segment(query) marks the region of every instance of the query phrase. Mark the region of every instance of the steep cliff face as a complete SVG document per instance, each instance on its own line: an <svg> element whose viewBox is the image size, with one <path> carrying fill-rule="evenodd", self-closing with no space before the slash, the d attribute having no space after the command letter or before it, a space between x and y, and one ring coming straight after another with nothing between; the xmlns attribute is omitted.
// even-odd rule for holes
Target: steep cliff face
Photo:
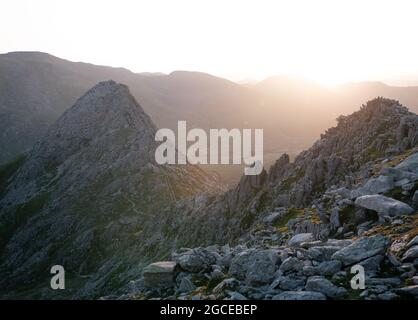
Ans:
<svg viewBox="0 0 418 320"><path fill-rule="evenodd" d="M216 179L194 166L160 166L155 163L155 126L129 92L126 86L111 81L98 84L82 97L52 125L42 140L26 155L19 168L2 183L0 206L1 259L0 266L3 275L0 288L5 291L39 283L48 276L48 268L55 264L62 264L72 276L96 274L103 286L123 280L118 278L113 279L115 270L119 271L116 276L123 278L122 269L139 269L139 263L170 249L154 247L148 243L154 235L152 227L144 232L147 223L158 226L155 215L166 206L180 199L202 192L212 193L222 191L223 186L217 183ZM95 283L83 286L85 291L76 294L94 296L100 285Z"/></svg>

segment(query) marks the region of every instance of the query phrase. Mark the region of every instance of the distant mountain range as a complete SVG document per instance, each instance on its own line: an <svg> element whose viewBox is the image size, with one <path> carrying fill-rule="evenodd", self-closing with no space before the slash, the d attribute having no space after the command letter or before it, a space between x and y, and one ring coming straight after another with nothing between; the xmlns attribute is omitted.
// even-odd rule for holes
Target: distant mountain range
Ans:
<svg viewBox="0 0 418 320"><path fill-rule="evenodd" d="M378 96L393 98L410 107L412 111L418 111L418 87L394 87L379 83L356 83L344 85L332 90L320 86L308 81L281 76L269 78L261 82L242 85L221 78L198 72L177 71L167 75L158 73L134 73L124 68L114 68L64 60L45 53L35 52L15 52L0 55L0 126L2 130L0 137L1 152L0 163L11 161L19 154L31 148L46 132L49 126L82 95L98 82L112 79L129 86L133 95L158 127L177 128L177 120L186 120L191 127L212 128L263 128L267 166L282 152L297 153L311 144L324 129L334 124L336 116L354 111L365 101ZM237 169L227 182L237 182L242 169Z"/></svg>

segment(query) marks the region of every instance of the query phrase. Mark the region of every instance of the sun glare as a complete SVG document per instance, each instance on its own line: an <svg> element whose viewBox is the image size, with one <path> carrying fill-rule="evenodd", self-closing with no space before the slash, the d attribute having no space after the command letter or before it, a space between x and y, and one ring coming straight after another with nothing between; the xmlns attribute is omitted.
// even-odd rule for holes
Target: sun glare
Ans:
<svg viewBox="0 0 418 320"><path fill-rule="evenodd" d="M0 52L30 50L43 51L74 61L82 61L127 68L137 72L171 72L175 70L193 70L205 72L235 80L250 79L260 79L277 74L291 74L310 78L326 85L333 85L347 81L386 79L418 72L418 44L415 40L418 21L415 16L418 8L417 1L332 1L328 0L262 1L194 1L190 0L168 1L136 1L122 0L118 2L102 0L59 2L52 0L27 1L23 0L7 0L2 3L3 8L0 23Z"/></svg>

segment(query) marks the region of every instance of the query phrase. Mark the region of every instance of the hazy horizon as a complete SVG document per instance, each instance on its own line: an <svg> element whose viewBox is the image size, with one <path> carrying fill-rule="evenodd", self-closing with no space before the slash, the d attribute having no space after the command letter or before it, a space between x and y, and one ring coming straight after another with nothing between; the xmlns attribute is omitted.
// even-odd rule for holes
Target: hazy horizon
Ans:
<svg viewBox="0 0 418 320"><path fill-rule="evenodd" d="M418 46L414 40L414 31L418 29L418 22L414 17L418 4L411 1L340 1L256 1L200 2L184 0L175 2L162 0L149 2L124 0L115 5L110 1L83 1L60 2L49 0L32 1L18 0L3 3L3 16L0 22L0 52L27 51L46 52L65 59L115 67L123 67L135 72L156 72L169 73L176 70L200 71L239 82L245 79L260 80L277 75L307 78L324 85L334 85L348 82L367 81L380 81L392 85L418 85L418 64L415 58L418 53Z"/></svg>

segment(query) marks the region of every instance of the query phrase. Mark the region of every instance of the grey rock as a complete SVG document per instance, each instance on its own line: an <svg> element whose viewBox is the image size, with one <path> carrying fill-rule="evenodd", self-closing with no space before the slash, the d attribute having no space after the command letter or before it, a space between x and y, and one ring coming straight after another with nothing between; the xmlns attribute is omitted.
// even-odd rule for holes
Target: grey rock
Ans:
<svg viewBox="0 0 418 320"><path fill-rule="evenodd" d="M235 291L235 292L230 293L230 299L233 300L248 300L244 295L240 293Z"/></svg>
<svg viewBox="0 0 418 320"><path fill-rule="evenodd" d="M330 218L330 222L332 230L333 229L337 229L341 226L340 219L340 210L338 208L334 208L331 213Z"/></svg>
<svg viewBox="0 0 418 320"><path fill-rule="evenodd" d="M377 256L370 257L358 263L363 266L365 271L369 276L372 272L374 274L379 271L381 265L384 259L384 256L382 255L375 255Z"/></svg>
<svg viewBox="0 0 418 320"><path fill-rule="evenodd" d="M330 298L339 298L343 296L348 292L345 288L339 287L335 285L324 277L317 276L313 276L313 277L308 278L306 285L306 290L309 291L319 292L325 295Z"/></svg>
<svg viewBox="0 0 418 320"><path fill-rule="evenodd" d="M382 285L393 286L397 286L401 284L401 279L398 278L400 277L382 278L377 278L371 277L373 278L366 278L366 283L369 285Z"/></svg>
<svg viewBox="0 0 418 320"><path fill-rule="evenodd" d="M387 192L393 189L394 187L394 178L391 176L384 176L382 175L376 178L372 178L367 181L365 185L351 192L351 197L352 199L356 198L360 196L378 194Z"/></svg>
<svg viewBox="0 0 418 320"><path fill-rule="evenodd" d="M411 172L415 174L418 174L418 153L414 153L395 167L395 169L399 169L399 170Z"/></svg>
<svg viewBox="0 0 418 320"><path fill-rule="evenodd" d="M326 300L326 299L325 295L319 292L307 291L286 291L272 297L272 300Z"/></svg>
<svg viewBox="0 0 418 320"><path fill-rule="evenodd" d="M251 284L258 285L270 282L274 275L277 268L277 264L279 257L277 250L260 250L250 249L250 250L242 252L237 255L233 258L229 269L229 273L234 276Z"/></svg>
<svg viewBox="0 0 418 320"><path fill-rule="evenodd" d="M309 242L314 240L314 237L312 233L301 233L295 235L289 240L288 245L291 246L298 246L303 243L305 242Z"/></svg>
<svg viewBox="0 0 418 320"><path fill-rule="evenodd" d="M407 179L411 182L414 182L418 180L418 174L417 174L399 169L388 167L381 169L381 174L384 175L389 175L394 177L395 181L400 181L406 179Z"/></svg>
<svg viewBox="0 0 418 320"><path fill-rule="evenodd" d="M403 262L409 261L413 261L414 259L418 258L418 245L415 245L411 247L403 254L402 259Z"/></svg>
<svg viewBox="0 0 418 320"><path fill-rule="evenodd" d="M341 262L337 260L333 260L331 261L327 261L321 262L318 266L312 267L304 267L303 269L303 273L308 276L316 275L331 276L340 271L342 266Z"/></svg>
<svg viewBox="0 0 418 320"><path fill-rule="evenodd" d="M418 235L416 236L411 240L407 243L407 246L408 248L412 246L418 245Z"/></svg>
<svg viewBox="0 0 418 320"><path fill-rule="evenodd" d="M280 266L279 271L283 273L293 272L297 272L302 271L303 266L303 262L297 258L295 257L290 257L285 260L284 260Z"/></svg>
<svg viewBox="0 0 418 320"><path fill-rule="evenodd" d="M408 205L400 201L387 197L380 195L366 195L360 197L356 199L355 204L360 207L375 211L377 212L380 217L408 215L415 211Z"/></svg>
<svg viewBox="0 0 418 320"><path fill-rule="evenodd" d="M412 198L412 204L415 209L417 209L418 207L418 191L417 189L414 193L414 194Z"/></svg>
<svg viewBox="0 0 418 320"><path fill-rule="evenodd" d="M306 255L310 258L314 260L322 262L322 261L331 260L331 258L333 254L341 249L341 247L328 245L324 245L326 246L318 246L312 247L307 250Z"/></svg>
<svg viewBox="0 0 418 320"><path fill-rule="evenodd" d="M418 297L418 285L411 285L413 286L408 286L400 288L393 289L394 292L402 295L406 295L416 297Z"/></svg>
<svg viewBox="0 0 418 320"><path fill-rule="evenodd" d="M377 295L377 298L380 300L394 300L400 297L395 293L390 291L388 291Z"/></svg>
<svg viewBox="0 0 418 320"><path fill-rule="evenodd" d="M216 285L212 291L215 294L219 294L226 290L233 290L237 288L239 284L239 282L237 279L233 278L228 278L223 280L217 285Z"/></svg>
<svg viewBox="0 0 418 320"><path fill-rule="evenodd" d="M343 248L332 255L332 259L341 261L344 266L351 265L376 255L384 253L389 242L387 238L381 235L377 235L369 237L363 237L348 246Z"/></svg>
<svg viewBox="0 0 418 320"><path fill-rule="evenodd" d="M217 256L214 252L209 250L205 248L194 248L178 254L174 252L173 257L178 264L181 268L187 271L196 273L209 270L213 264L215 264L217 260Z"/></svg>
<svg viewBox="0 0 418 320"><path fill-rule="evenodd" d="M145 268L143 272L144 280L144 285L149 288L168 288L174 286L174 273L176 265L175 261L162 261L160 262L152 263Z"/></svg>
<svg viewBox="0 0 418 320"><path fill-rule="evenodd" d="M306 278L298 276L290 275L288 276L280 276L273 281L269 288L271 290L279 289L287 291L290 291L300 289L304 287L306 282Z"/></svg>
<svg viewBox="0 0 418 320"><path fill-rule="evenodd" d="M188 293L193 291L197 288L196 287L193 283L189 277L183 277L181 281L180 286L179 285L178 291L184 293Z"/></svg>

